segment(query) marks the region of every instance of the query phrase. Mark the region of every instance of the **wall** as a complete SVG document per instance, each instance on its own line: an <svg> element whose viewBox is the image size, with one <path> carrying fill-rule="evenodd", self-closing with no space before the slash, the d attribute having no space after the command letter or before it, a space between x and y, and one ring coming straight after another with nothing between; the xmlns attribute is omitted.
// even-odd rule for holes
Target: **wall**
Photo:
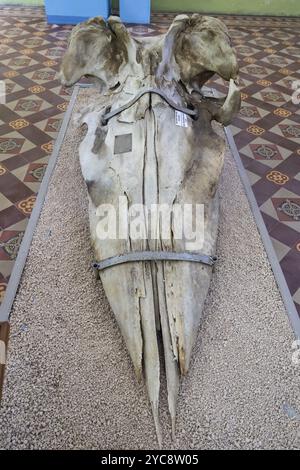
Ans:
<svg viewBox="0 0 300 470"><path fill-rule="evenodd" d="M152 0L152 11L179 11L194 12L217 13L249 14L258 15L270 15L293 16L300 16L300 0ZM118 0L113 0L113 6L118 5Z"/></svg>
<svg viewBox="0 0 300 470"><path fill-rule="evenodd" d="M1 4L8 5L13 4L13 5L17 4L18 5L25 5L32 6L30 5L36 6L45 4L43 0L0 0L0 6Z"/></svg>
<svg viewBox="0 0 300 470"><path fill-rule="evenodd" d="M212 13L224 13L247 14L295 16L300 16L300 0L152 0L152 11L190 11ZM44 0L0 0L0 4L18 3L21 4L42 4ZM112 0L113 5L118 4L118 0Z"/></svg>
<svg viewBox="0 0 300 470"><path fill-rule="evenodd" d="M193 11L198 12L221 13L250 14L267 15L300 16L300 0L152 0L152 10L169 11Z"/></svg>

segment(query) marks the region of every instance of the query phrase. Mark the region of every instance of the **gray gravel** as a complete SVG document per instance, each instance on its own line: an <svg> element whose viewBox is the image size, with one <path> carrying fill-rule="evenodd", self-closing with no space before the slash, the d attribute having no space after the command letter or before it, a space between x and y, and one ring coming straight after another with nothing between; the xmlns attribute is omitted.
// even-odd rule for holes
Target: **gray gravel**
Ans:
<svg viewBox="0 0 300 470"><path fill-rule="evenodd" d="M80 171L76 149L80 140L80 133L71 125L62 150L35 235L12 315L10 349L4 397L0 413L0 447L7 449L155 449L157 445L151 414L143 384L137 384L128 355L100 284L95 280L90 264L93 257L89 242L86 194ZM161 414L165 448L183 449L300 448L300 367L292 364L292 343L294 339L274 278L231 155L228 150L221 184L222 210L218 249L219 261L216 268L189 374L183 381L178 404L178 426L176 442L171 442L165 392L162 397ZM78 98L77 107L82 108L91 90L85 90Z"/></svg>

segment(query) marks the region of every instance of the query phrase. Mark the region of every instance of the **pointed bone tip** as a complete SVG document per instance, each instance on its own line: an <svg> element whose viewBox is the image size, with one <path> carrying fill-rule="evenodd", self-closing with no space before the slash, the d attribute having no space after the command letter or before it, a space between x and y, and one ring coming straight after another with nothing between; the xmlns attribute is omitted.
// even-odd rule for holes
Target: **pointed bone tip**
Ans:
<svg viewBox="0 0 300 470"><path fill-rule="evenodd" d="M156 434L159 447L160 451L162 448L162 437L160 427L158 428L156 428Z"/></svg>
<svg viewBox="0 0 300 470"><path fill-rule="evenodd" d="M156 403L152 403L152 410L154 421L155 429L158 443L160 450L162 447L162 436L160 423L159 419L158 408L158 404Z"/></svg>
<svg viewBox="0 0 300 470"><path fill-rule="evenodd" d="M134 369L136 377L138 383L141 383L143 379L143 377L142 368L138 367L134 367Z"/></svg>
<svg viewBox="0 0 300 470"><path fill-rule="evenodd" d="M172 441L175 441L176 437L176 419L175 417L171 417L172 433Z"/></svg>

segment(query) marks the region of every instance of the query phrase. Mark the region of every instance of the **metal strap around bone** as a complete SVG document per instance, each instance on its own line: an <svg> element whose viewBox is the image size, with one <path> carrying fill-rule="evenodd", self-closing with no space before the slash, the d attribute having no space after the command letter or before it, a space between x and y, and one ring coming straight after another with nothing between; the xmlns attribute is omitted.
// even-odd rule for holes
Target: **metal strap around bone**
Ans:
<svg viewBox="0 0 300 470"><path fill-rule="evenodd" d="M133 99L121 107L107 113L102 117L102 124L107 126L108 121L113 117L121 113L132 106L143 96L148 93L151 93L159 95L162 98L174 109L190 116L194 119L198 119L199 114L197 109L190 109L179 105L173 101L162 91L156 88L145 88L140 91Z"/></svg>
<svg viewBox="0 0 300 470"><path fill-rule="evenodd" d="M217 256L211 256L203 254L189 253L184 252L182 253L162 251L142 251L138 252L132 252L111 257L98 262L93 263L93 267L101 271L111 267L126 263L132 262L151 261L182 261L199 263L213 267L217 260Z"/></svg>

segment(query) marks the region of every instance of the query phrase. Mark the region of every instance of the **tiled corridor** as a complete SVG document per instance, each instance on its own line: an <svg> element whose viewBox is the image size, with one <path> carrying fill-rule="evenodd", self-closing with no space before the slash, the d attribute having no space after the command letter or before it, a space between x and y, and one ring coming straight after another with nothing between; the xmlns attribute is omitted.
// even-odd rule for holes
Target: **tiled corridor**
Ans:
<svg viewBox="0 0 300 470"><path fill-rule="evenodd" d="M222 18L229 27L233 43L239 55L241 74L241 87L243 91L243 106L231 129L254 193L292 295L300 316L300 105L293 87L300 88L300 28L300 19L241 17L226 16ZM6 288L31 211L71 93L60 86L58 78L58 68L71 27L67 26L46 25L43 8L13 7L0 7L0 80L5 80L7 93L6 103L0 106L0 302L4 297ZM154 35L165 32L174 15L168 14L153 14L151 27L135 26L130 28L135 36ZM225 91L223 81L216 77L212 85L221 92Z"/></svg>

